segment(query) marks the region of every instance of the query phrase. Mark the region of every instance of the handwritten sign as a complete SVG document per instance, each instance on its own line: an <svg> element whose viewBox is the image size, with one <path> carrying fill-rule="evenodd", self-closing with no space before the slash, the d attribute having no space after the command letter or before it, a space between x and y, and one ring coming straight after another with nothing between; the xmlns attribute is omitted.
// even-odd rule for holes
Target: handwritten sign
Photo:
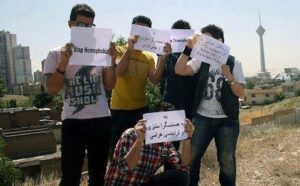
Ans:
<svg viewBox="0 0 300 186"><path fill-rule="evenodd" d="M170 38L170 32L158 30L150 28L143 26L133 24L131 30L131 35L136 35L139 37L137 43L135 43L134 48L134 49L141 50L149 51L157 54L164 55L165 53L163 50L165 43L169 42Z"/></svg>
<svg viewBox="0 0 300 186"><path fill-rule="evenodd" d="M71 27L71 42L74 46L72 51L73 51L72 55L69 63L73 65L79 65L100 66L111 66L111 56L107 54L112 40L112 30L110 29L91 28L79 27Z"/></svg>
<svg viewBox="0 0 300 186"><path fill-rule="evenodd" d="M171 29L170 31L169 29L170 35L170 42L172 49L172 53L184 52L183 51L186 45L187 41L187 39L193 35L194 35L194 30L186 29Z"/></svg>
<svg viewBox="0 0 300 186"><path fill-rule="evenodd" d="M185 118L186 118L185 113L182 109L178 111L170 111L164 112L148 113L143 115L143 118L147 120L146 125L146 144L158 143L162 142L173 141L182 140L187 138L187 133L184 132Z"/></svg>
<svg viewBox="0 0 300 186"><path fill-rule="evenodd" d="M210 64L215 63L222 64L226 64L229 54L230 49L228 46L221 42L211 37L204 34L201 34L197 42L192 51L191 56L191 57Z"/></svg>

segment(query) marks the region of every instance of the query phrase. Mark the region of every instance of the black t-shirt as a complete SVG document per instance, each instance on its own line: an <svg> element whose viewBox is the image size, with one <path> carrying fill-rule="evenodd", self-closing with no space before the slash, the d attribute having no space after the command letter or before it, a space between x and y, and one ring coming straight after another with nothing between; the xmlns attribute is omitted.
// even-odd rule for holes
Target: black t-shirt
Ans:
<svg viewBox="0 0 300 186"><path fill-rule="evenodd" d="M195 90L197 83L197 76L181 76L176 74L175 71L175 65L181 53L171 53L166 60L163 76L161 83L161 87L162 99L164 102L168 102L174 105L176 110L180 109L184 109L188 118L192 118L192 112L193 102Z"/></svg>

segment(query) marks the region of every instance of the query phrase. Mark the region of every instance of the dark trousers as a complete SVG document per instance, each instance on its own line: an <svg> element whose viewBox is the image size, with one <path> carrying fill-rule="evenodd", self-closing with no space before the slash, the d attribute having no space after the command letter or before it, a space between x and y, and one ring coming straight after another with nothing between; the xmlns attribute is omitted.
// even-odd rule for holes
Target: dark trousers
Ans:
<svg viewBox="0 0 300 186"><path fill-rule="evenodd" d="M61 160L61 167L62 173L60 186L79 186L84 158L87 150L88 165L89 185L92 186L100 186L104 184L104 178L106 170L108 154L109 154L109 147L111 136L111 117L104 117L106 118L85 119L81 120L77 119L67 119L62 122L62 134L61 153L62 151Z"/></svg>
<svg viewBox="0 0 300 186"><path fill-rule="evenodd" d="M196 115L193 120L195 126L195 130L191 141L192 145L192 159L190 167L190 186L197 186L199 179L201 160L206 150L214 137L217 150L217 156L220 167L219 178L220 184L223 186L235 186L236 176L236 158L235 154L237 141L239 133L239 120L231 120L228 118L220 118L222 119L214 118L210 118L198 115Z"/></svg>
<svg viewBox="0 0 300 186"><path fill-rule="evenodd" d="M189 174L186 172L174 169L166 171L155 175L149 180L149 183L145 184L141 184L141 186L188 186L189 182Z"/></svg>
<svg viewBox="0 0 300 186"><path fill-rule="evenodd" d="M115 147L122 134L126 129L134 127L134 126L139 120L143 118L143 114L148 112L149 111L148 107L144 107L139 109L133 110L115 110L111 109L112 123L112 128L111 133L112 137L111 144L111 157L112 157Z"/></svg>

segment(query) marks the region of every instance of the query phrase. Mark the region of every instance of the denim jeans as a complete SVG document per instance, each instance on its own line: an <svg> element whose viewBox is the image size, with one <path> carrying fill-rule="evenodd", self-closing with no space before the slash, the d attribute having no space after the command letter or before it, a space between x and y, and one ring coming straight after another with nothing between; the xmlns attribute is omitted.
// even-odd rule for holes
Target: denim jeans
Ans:
<svg viewBox="0 0 300 186"><path fill-rule="evenodd" d="M231 120L228 118L210 118L199 115L197 115L193 118L193 122L195 126L195 130L192 139L192 160L190 166L190 186L194 186L198 185L199 177L200 170L201 160L206 150L214 137L217 150L217 156L220 168L219 177L220 184L223 186L230 186L235 185L236 175L236 159L235 154L237 141L239 133L239 120Z"/></svg>

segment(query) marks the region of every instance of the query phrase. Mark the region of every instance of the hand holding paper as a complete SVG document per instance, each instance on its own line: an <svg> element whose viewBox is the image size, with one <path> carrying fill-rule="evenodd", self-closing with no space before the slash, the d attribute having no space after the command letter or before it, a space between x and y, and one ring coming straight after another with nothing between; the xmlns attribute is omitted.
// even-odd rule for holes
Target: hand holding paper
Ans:
<svg viewBox="0 0 300 186"><path fill-rule="evenodd" d="M188 39L187 43L187 47L192 48L193 48L198 41L199 41L200 35L198 34L196 34L192 36Z"/></svg>
<svg viewBox="0 0 300 186"><path fill-rule="evenodd" d="M128 50L130 50L134 49L135 42L136 44L138 40L138 36L136 35L131 35L130 37L129 35L128 42Z"/></svg>
<svg viewBox="0 0 300 186"><path fill-rule="evenodd" d="M79 65L102 66L110 66L112 60L110 55L108 55L111 41L112 41L112 30L110 29L91 28L79 27L71 27L71 41L73 45L73 53L70 59L70 64L75 65Z"/></svg>
<svg viewBox="0 0 300 186"><path fill-rule="evenodd" d="M185 131L185 124L186 126L185 117L185 112L182 110L176 111L158 112L154 113L150 113L144 114L143 118L147 120L146 125L146 144L158 143L163 142L181 140L186 139L188 136L186 132ZM188 123L187 128L187 130L190 134L191 136L192 132Z"/></svg>
<svg viewBox="0 0 300 186"><path fill-rule="evenodd" d="M159 30L150 28L143 26L133 24L131 30L131 35L139 36L138 37L138 39L136 43L134 43L134 49L141 50L149 51L158 54L163 55L165 54L163 50L164 45L169 42L170 38L170 32L164 31Z"/></svg>
<svg viewBox="0 0 300 186"><path fill-rule="evenodd" d="M143 142L145 139L146 128L145 124L146 120L139 120L138 122L134 127L137 134L137 139L139 142Z"/></svg>
<svg viewBox="0 0 300 186"><path fill-rule="evenodd" d="M201 34L196 40L194 36L194 38L190 40L190 46L194 46L190 56L193 58L195 58L200 61L203 62L210 64L215 63L220 64L218 65L226 64L229 54L230 48L222 42L212 37L205 34ZM193 42L197 41L196 42L196 43Z"/></svg>

